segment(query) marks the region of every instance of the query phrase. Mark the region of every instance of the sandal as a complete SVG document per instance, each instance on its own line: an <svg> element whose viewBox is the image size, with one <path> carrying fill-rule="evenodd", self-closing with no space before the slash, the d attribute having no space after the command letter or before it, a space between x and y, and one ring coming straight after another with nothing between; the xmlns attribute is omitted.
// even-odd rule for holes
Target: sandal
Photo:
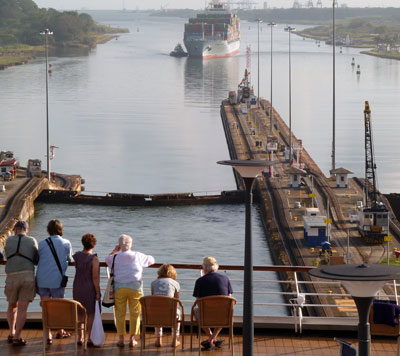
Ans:
<svg viewBox="0 0 400 356"><path fill-rule="evenodd" d="M224 342L224 340L222 339L218 339L220 340L216 340L215 343L215 347L217 348L221 348L223 346Z"/></svg>
<svg viewBox="0 0 400 356"><path fill-rule="evenodd" d="M17 339L14 339L12 343L13 346L25 346L27 343L27 341L21 338Z"/></svg>
<svg viewBox="0 0 400 356"><path fill-rule="evenodd" d="M13 344L14 336L13 335L9 335L7 338L7 342L11 344L12 342Z"/></svg>
<svg viewBox="0 0 400 356"><path fill-rule="evenodd" d="M65 331L64 330L62 334L58 333L56 335L56 339L62 339L71 337L71 333L69 333Z"/></svg>
<svg viewBox="0 0 400 356"><path fill-rule="evenodd" d="M203 342L202 340L201 345L204 349L205 350L207 350L211 348L212 347L211 343L207 340L204 341Z"/></svg>
<svg viewBox="0 0 400 356"><path fill-rule="evenodd" d="M133 340L129 342L129 347L131 348L135 347L138 343L136 340Z"/></svg>

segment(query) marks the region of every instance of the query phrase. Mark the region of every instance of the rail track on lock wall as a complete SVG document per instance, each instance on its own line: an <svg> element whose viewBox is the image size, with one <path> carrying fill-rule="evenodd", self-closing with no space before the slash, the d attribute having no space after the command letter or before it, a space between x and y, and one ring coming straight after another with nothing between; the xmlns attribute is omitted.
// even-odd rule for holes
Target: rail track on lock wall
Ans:
<svg viewBox="0 0 400 356"><path fill-rule="evenodd" d="M272 209L272 213L274 217L274 221L278 232L281 238L283 248L290 265L306 266L296 240L292 234L291 229L284 212L282 199L277 188L273 182L268 179L260 178L256 181L260 185L265 185ZM240 133L241 146L245 148L242 153L241 157L234 157L240 159L255 159L254 154L252 150L248 138L252 136L246 133L246 131L242 124L242 123L238 106L225 105L223 109L234 114L235 122L237 128ZM301 284L300 293L313 293L317 294L313 285L305 284ZM310 315L321 315L321 308L307 307L307 313ZM309 274L302 273L298 276L300 280L306 281L310 281ZM319 296L312 296L311 298L314 304L323 304ZM230 143L228 140L228 146ZM238 188L240 189L239 183Z"/></svg>

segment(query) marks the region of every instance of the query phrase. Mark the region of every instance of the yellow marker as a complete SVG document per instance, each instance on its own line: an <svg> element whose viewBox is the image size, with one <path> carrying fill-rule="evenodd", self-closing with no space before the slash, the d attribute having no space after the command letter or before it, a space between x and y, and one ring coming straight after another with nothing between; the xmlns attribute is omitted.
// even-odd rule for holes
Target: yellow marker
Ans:
<svg viewBox="0 0 400 356"><path fill-rule="evenodd" d="M258 137L262 137L262 134L259 134Z"/></svg>
<svg viewBox="0 0 400 356"><path fill-rule="evenodd" d="M258 129L258 126L254 126L254 129Z"/></svg>
<svg viewBox="0 0 400 356"><path fill-rule="evenodd" d="M276 130L276 133L280 133L280 130Z"/></svg>
<svg viewBox="0 0 400 356"><path fill-rule="evenodd" d="M391 242L392 240L392 236L384 236L384 242Z"/></svg>
<svg viewBox="0 0 400 356"><path fill-rule="evenodd" d="M314 193L310 193L309 196L311 198L315 198L316 196L316 194Z"/></svg>
<svg viewBox="0 0 400 356"><path fill-rule="evenodd" d="M332 219L324 219L324 223L328 223L326 224L331 223L332 223Z"/></svg>

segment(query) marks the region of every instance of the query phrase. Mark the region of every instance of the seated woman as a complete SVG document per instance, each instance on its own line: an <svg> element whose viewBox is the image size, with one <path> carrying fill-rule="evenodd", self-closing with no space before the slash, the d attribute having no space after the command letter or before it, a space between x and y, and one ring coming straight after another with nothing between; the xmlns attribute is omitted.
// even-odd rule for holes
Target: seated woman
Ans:
<svg viewBox="0 0 400 356"><path fill-rule="evenodd" d="M152 295L158 295L179 298L180 286L176 280L177 276L177 272L173 266L169 264L163 264L158 270L158 278L151 283L151 291ZM156 340L155 347L162 347L162 329L160 326L159 328L155 328ZM177 347L180 343L177 339L179 336L179 328L180 324L179 323L176 332L172 329L173 338L172 347ZM177 317L179 320L181 312L178 308Z"/></svg>
<svg viewBox="0 0 400 356"><path fill-rule="evenodd" d="M126 332L125 318L127 302L129 305L130 326L129 330L130 334L129 346L133 347L137 345L135 338L140 334L140 318L141 306L139 300L143 296L142 285L142 278L143 268L152 265L155 261L153 257L136 251L131 251L132 243L132 238L128 235L123 234L119 238L119 245L114 248L110 255L106 257L106 263L111 269L115 257L114 268L114 294L116 325L119 338L117 345L119 347L124 347L124 336Z"/></svg>
<svg viewBox="0 0 400 356"><path fill-rule="evenodd" d="M95 303L100 300L100 279L99 275L100 273L99 269L100 267L99 260L96 254L93 254L93 249L95 246L97 241L94 235L90 233L84 234L81 241L83 246L83 250L75 253L73 256L75 263L76 272L73 285L73 299L80 302L86 309L87 313L88 332L89 338L88 345L92 346L93 344L90 339L90 336L94 318L95 310ZM79 336L78 346L83 344L83 330Z"/></svg>

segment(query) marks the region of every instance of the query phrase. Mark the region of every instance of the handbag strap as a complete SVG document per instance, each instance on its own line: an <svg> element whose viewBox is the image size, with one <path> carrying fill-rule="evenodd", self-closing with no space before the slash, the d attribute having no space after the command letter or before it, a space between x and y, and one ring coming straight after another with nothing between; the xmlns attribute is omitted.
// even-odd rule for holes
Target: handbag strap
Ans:
<svg viewBox="0 0 400 356"><path fill-rule="evenodd" d="M115 254L113 258L113 261L110 273L110 277L113 277L114 273L114 267L115 261L117 254Z"/></svg>
<svg viewBox="0 0 400 356"><path fill-rule="evenodd" d="M60 262L58 257L53 243L50 237L45 240L47 243L52 253L59 270L62 276L63 278L64 276L64 274L62 270Z"/></svg>

